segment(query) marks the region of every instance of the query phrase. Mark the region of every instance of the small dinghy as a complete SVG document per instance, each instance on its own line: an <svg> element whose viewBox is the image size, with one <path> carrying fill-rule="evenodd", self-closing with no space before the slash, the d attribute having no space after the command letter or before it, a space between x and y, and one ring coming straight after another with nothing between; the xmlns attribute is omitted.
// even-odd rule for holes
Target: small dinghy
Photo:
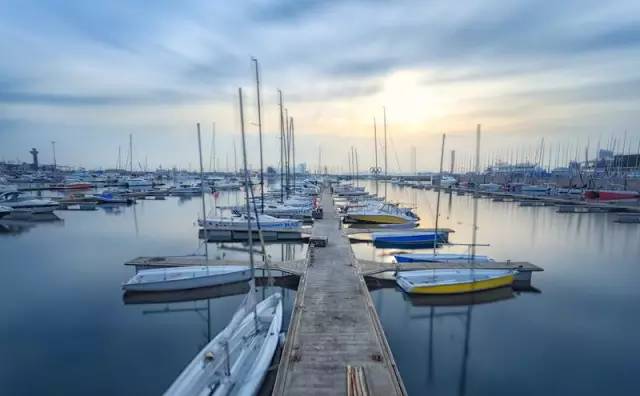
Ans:
<svg viewBox="0 0 640 396"><path fill-rule="evenodd" d="M229 265L227 266L191 266L144 270L140 271L122 286L123 290L135 292L148 292L179 290L183 290L214 286L250 280L251 276L251 272L249 266L241 266Z"/></svg>
<svg viewBox="0 0 640 396"><path fill-rule="evenodd" d="M396 275L396 282L405 292L413 294L451 294L466 293L492 289L511 285L513 282L515 271L511 270L493 269L484 269L480 270L472 269L437 269L431 270L412 271Z"/></svg>
<svg viewBox="0 0 640 396"><path fill-rule="evenodd" d="M394 255L395 261L399 263L422 262L456 263L465 262L476 262L480 263L493 262L494 260L488 256L467 254L447 253L440 253L436 254L430 253L417 253L413 254L402 254Z"/></svg>
<svg viewBox="0 0 640 396"><path fill-rule="evenodd" d="M263 381L277 347L282 324L283 308L280 294L274 294L256 305L253 310L251 303L245 303L235 314L228 326L224 329L206 346L202 349L169 388L164 395L211 395L215 396L226 395L256 395ZM246 301L250 300L251 294Z"/></svg>
<svg viewBox="0 0 640 396"><path fill-rule="evenodd" d="M372 232L372 240L375 246L431 246L435 243L445 243L448 239L448 232L444 232L440 231L436 232L432 231L408 231L404 232Z"/></svg>

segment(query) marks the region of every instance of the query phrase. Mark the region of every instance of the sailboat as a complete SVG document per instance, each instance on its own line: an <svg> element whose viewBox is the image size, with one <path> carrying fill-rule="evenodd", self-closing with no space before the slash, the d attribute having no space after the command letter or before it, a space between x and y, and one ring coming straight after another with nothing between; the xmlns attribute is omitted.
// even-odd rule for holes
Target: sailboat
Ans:
<svg viewBox="0 0 640 396"><path fill-rule="evenodd" d="M397 205L389 203L384 203L375 205L367 206L363 208L354 208L354 210L348 210L345 218L345 222L349 222L375 224L416 224L420 219L410 208L403 208Z"/></svg>
<svg viewBox="0 0 640 396"><path fill-rule="evenodd" d="M247 281L251 276L250 270L248 266L227 265L225 266L193 266L143 270L139 272L126 282L122 287L125 291L134 292L146 292L169 291L184 290L215 286L232 283Z"/></svg>
<svg viewBox="0 0 640 396"><path fill-rule="evenodd" d="M282 323L283 310L281 296L277 292L257 304L257 292L255 286L255 274L253 256L253 240L251 236L251 218L249 218L249 235L248 239L251 268L250 291L228 325L201 350L167 390L166 395L253 395L257 394L264 379L278 344ZM249 181L247 173L247 161L241 88L239 90L240 114L244 163L246 206L249 213Z"/></svg>
<svg viewBox="0 0 640 396"><path fill-rule="evenodd" d="M450 294L465 293L491 289L511 285L514 279L515 271L511 270L493 269L437 269L433 270L410 271L396 275L396 282L405 292L415 294Z"/></svg>
<svg viewBox="0 0 640 396"><path fill-rule="evenodd" d="M475 269L473 267L469 269L440 269L412 271L396 275L396 282L405 292L413 294L451 294L466 293L492 289L512 285L516 271L499 269ZM477 200L474 200L474 222L471 263L475 263L475 240L477 229ZM476 173L479 169L479 150L480 128L478 124L476 156ZM440 174L442 174L442 163L444 152L445 136L443 134L440 165ZM431 259L435 261L437 256L434 246L434 252ZM438 213L440 191L438 191ZM436 213L436 233L438 214Z"/></svg>

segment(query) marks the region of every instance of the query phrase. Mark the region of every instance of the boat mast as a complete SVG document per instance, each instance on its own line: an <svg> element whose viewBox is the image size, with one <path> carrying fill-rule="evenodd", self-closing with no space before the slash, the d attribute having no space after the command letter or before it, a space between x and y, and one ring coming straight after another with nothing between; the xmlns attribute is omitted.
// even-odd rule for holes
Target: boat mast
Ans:
<svg viewBox="0 0 640 396"><path fill-rule="evenodd" d="M242 141L243 164L243 168L245 188L245 201L247 216L248 244L251 278L249 296L254 312L254 319L256 326L257 331L257 321L256 306L254 297L255 289L255 269L253 253L253 241L250 204L249 189L251 188L249 179L247 161L247 157L245 137L243 106L242 93L242 88L238 88L240 115L240 122Z"/></svg>
<svg viewBox="0 0 640 396"><path fill-rule="evenodd" d="M284 200L284 187L285 189L284 182L284 119L283 108L282 91L278 89L279 97L280 121L280 183L281 181L280 188L280 202L282 203Z"/></svg>
<svg viewBox="0 0 640 396"><path fill-rule="evenodd" d="M378 164L377 136L376 121L375 116L373 117L374 141L374 151L375 163L375 167L373 171L375 180L376 192L376 197L378 194L378 177L379 173Z"/></svg>
<svg viewBox="0 0 640 396"><path fill-rule="evenodd" d="M386 107L383 107L383 111L384 131L384 157L385 179L385 187L384 198L386 202L387 194L388 175L387 150L387 133L386 112Z"/></svg>
<svg viewBox="0 0 640 396"><path fill-rule="evenodd" d="M289 109L284 109L284 120L286 124L285 128L284 137L284 144L285 152L284 156L285 174L285 183L287 186L285 193L288 200L289 198Z"/></svg>
<svg viewBox="0 0 640 396"><path fill-rule="evenodd" d="M263 147L262 128L261 109L260 86L259 71L259 67L257 58L251 58L255 64L256 87L258 119L259 144L260 156L260 180L261 202L261 212L264 213L264 180L263 157Z"/></svg>
<svg viewBox="0 0 640 396"><path fill-rule="evenodd" d="M129 145L130 163L130 174L132 174L133 164L132 140L132 134L129 134Z"/></svg>
<svg viewBox="0 0 640 396"><path fill-rule="evenodd" d="M292 151L292 168L293 186L294 192L295 194L296 184L296 172L295 151L295 137L294 120L292 116L291 119L291 129Z"/></svg>
<svg viewBox="0 0 640 396"><path fill-rule="evenodd" d="M473 224L472 242L471 251L471 262L475 261L477 229L477 206L478 198L474 199ZM475 168L476 178L479 174L480 168L480 147L481 129L481 125L477 123L476 140L476 149Z"/></svg>
<svg viewBox="0 0 640 396"><path fill-rule="evenodd" d="M437 194L436 216L435 219L435 232L433 252L434 256L436 255L436 250L438 243L439 238L438 235L438 225L439 215L440 201L442 185L443 164L444 152L445 140L446 136L444 133L442 136L442 142L441 151L439 172L440 176L440 183Z"/></svg>
<svg viewBox="0 0 640 396"><path fill-rule="evenodd" d="M202 205L203 227L204 238L205 254L205 262L208 267L208 238L206 217L205 194L203 166L202 151L201 144L201 140L200 123L197 123L197 128L198 146L200 169L201 189Z"/></svg>

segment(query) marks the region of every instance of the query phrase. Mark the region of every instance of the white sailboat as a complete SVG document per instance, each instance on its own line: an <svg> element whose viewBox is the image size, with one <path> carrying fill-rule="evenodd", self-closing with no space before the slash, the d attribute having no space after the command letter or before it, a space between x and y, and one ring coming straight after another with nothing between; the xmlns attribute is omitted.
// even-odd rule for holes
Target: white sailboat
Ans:
<svg viewBox="0 0 640 396"><path fill-rule="evenodd" d="M202 349L168 389L165 395L212 395L216 396L229 395L253 395L257 394L266 374L277 347L282 323L282 297L277 293L256 304L257 296L253 255L253 240L250 234L248 238L251 276L249 293L227 327ZM247 172L247 162L241 89L239 89L241 126L244 164L246 208L249 213L249 182ZM251 217L248 217L248 230L251 235Z"/></svg>
<svg viewBox="0 0 640 396"><path fill-rule="evenodd" d="M125 283L122 287L125 290L131 292L146 292L169 291L184 290L214 286L245 281L249 280L251 276L250 268L247 266L225 265L227 266L191 266L144 270L140 271Z"/></svg>
<svg viewBox="0 0 640 396"><path fill-rule="evenodd" d="M249 216L244 214L239 216L217 217L207 217L204 223L202 219L198 219L198 225L204 228L206 223L206 229L212 231L248 231L250 222L256 223L256 219L254 215ZM278 218L268 215L258 215L258 219L262 230L288 232L286 231L297 232L301 232L302 222L299 220Z"/></svg>

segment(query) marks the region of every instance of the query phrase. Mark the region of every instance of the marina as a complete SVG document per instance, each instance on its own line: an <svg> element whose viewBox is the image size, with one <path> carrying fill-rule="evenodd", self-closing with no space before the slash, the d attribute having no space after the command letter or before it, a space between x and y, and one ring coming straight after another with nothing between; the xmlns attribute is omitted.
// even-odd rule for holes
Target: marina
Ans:
<svg viewBox="0 0 640 396"><path fill-rule="evenodd" d="M330 396L637 395L636 373L640 368L638 265L640 261L640 156L637 16L640 6L630 0L608 3L485 2L461 5L417 2L102 2L8 2L0 11L2 61L0 84L0 310L0 395Z"/></svg>

